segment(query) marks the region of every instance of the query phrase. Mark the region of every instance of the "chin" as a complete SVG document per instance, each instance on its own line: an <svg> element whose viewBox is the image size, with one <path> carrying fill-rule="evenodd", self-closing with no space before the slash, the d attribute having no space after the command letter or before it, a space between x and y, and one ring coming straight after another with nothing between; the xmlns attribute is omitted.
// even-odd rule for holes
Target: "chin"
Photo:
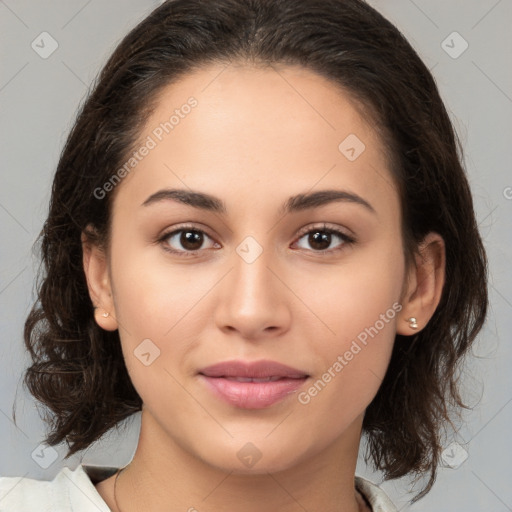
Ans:
<svg viewBox="0 0 512 512"><path fill-rule="evenodd" d="M301 460L307 457L306 453L297 451L297 443L287 447L275 442L270 443L262 437L261 441L243 441L231 440L229 446L222 446L216 445L214 450L206 456L200 457L208 464L222 471L240 475L263 475L287 470L299 464ZM251 435L246 438L250 439Z"/></svg>

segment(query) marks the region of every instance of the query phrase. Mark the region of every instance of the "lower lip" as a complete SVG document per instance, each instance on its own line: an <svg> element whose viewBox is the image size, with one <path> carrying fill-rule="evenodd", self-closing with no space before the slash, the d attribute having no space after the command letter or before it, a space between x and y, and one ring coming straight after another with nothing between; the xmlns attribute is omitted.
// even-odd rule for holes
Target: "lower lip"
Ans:
<svg viewBox="0 0 512 512"><path fill-rule="evenodd" d="M200 374L200 377L206 382L208 386L216 395L232 405L240 408L249 409L260 409L268 407L281 400L290 394L294 393L306 382L306 377L298 379L296 378L284 378L276 381L262 382L241 382L220 377L210 377Z"/></svg>

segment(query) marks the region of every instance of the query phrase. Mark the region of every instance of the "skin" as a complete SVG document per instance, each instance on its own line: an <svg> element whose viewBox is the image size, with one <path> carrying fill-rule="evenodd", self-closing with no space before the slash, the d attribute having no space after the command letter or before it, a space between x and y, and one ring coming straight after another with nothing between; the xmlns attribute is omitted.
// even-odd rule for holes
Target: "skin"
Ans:
<svg viewBox="0 0 512 512"><path fill-rule="evenodd" d="M83 233L85 270L98 324L106 330L119 330L126 366L143 403L140 438L134 458L118 479L117 500L122 512L137 510L260 511L264 502L266 510L294 511L313 510L355 512L367 509L354 489L354 477L364 411L376 394L387 368L396 334L413 335L426 325L439 302L444 279L444 244L440 236L431 232L422 244L415 265L406 268L402 241L399 198L382 144L369 119L363 119L348 95L312 71L293 66L261 68L234 63L209 65L163 90L156 108L141 135L142 141L192 95L199 103L124 179L115 191L110 245L106 251L90 242ZM204 386L196 372L219 361L271 359L299 369L311 375L301 392L310 388L365 329L375 324L396 303L402 307L323 389L305 405L293 394L266 409L244 410L220 401ZM355 202L340 201L282 216L278 208L292 195L330 189L347 191L366 200L375 211ZM208 193L224 201L228 212L224 216L167 199L141 207L153 193L171 187ZM205 233L196 253L186 258L166 251L165 246L186 253L179 235L157 243L159 236L187 222ZM350 245L334 234L325 244L328 252L321 252L306 233L325 224L357 239ZM351 133L365 143L365 150L352 162L337 147ZM147 367L133 353L142 340L150 338L161 354ZM235 249L250 235L264 251L250 264ZM262 457L251 468L243 464L236 454L250 441ZM114 512L113 477L97 484L97 490ZM417 318L419 329L410 328L409 317Z"/></svg>

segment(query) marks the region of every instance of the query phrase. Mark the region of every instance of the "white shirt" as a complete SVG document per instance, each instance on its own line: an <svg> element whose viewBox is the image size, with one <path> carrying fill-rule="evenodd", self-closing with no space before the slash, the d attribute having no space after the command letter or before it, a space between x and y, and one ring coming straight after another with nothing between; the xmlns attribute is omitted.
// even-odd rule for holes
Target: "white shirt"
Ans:
<svg viewBox="0 0 512 512"><path fill-rule="evenodd" d="M74 471L64 466L51 482L21 477L0 477L0 512L112 512L95 488L95 483L107 478L115 473L118 468L108 467L79 465ZM397 512L396 508L382 489L373 483L359 476L355 476L355 483L356 487L369 503L373 512Z"/></svg>

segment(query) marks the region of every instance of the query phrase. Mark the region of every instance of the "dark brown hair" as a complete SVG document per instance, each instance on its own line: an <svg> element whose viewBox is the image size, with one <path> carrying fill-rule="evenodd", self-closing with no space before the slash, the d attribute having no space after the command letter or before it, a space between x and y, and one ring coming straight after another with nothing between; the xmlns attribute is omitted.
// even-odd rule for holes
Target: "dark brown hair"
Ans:
<svg viewBox="0 0 512 512"><path fill-rule="evenodd" d="M113 193L101 200L93 193L112 177L134 148L142 127L154 107L160 91L187 73L210 63L240 62L263 66L287 64L304 66L337 84L369 113L387 147L392 172L401 194L404 249L409 259L427 233L438 232L446 243L446 281L440 303L428 325L411 339L397 335L389 368L375 399L368 406L362 427L368 441L367 458L390 479L410 474L430 477L417 499L429 491L434 481L441 450L440 427L450 421L451 411L465 406L458 390L457 372L461 361L484 323L487 307L487 268L485 252L477 228L470 190L461 162L462 152L431 73L396 27L362 0L167 0L124 38L104 67L82 107L60 157L53 184L49 213L40 237L43 269L38 282L38 299L26 320L24 336L34 364L27 369L24 381L31 393L52 412L44 419L52 425L46 441L53 445L66 440L69 456L85 448L126 417L141 409L141 399L132 385L123 360L118 332L103 331L95 322L82 265L81 234L89 224L95 227L98 244L108 240Z"/></svg>

